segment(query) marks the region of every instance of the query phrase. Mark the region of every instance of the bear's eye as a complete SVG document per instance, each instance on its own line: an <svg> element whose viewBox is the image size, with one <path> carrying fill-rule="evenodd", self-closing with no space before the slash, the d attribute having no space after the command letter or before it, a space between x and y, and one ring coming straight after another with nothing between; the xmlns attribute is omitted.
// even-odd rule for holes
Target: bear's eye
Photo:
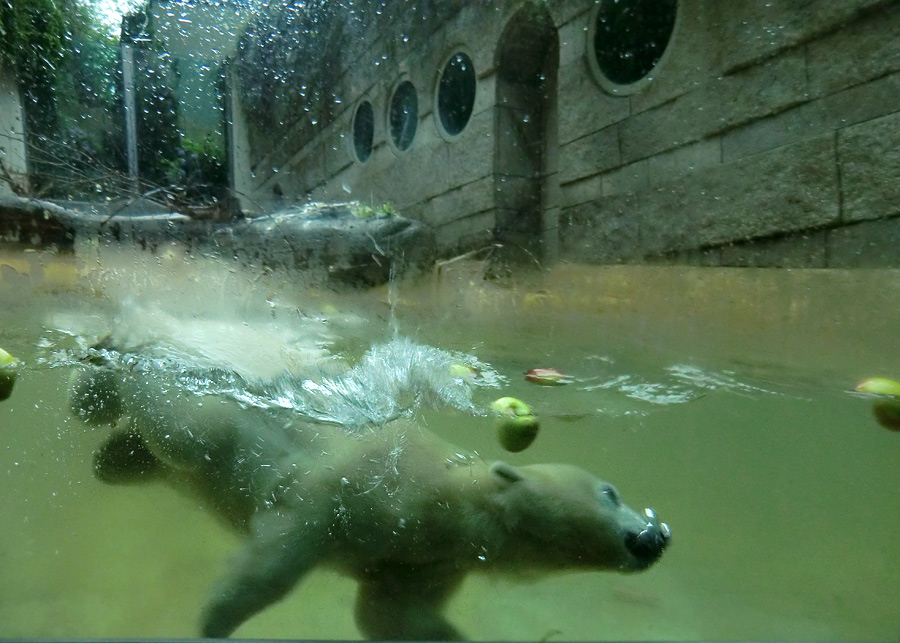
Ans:
<svg viewBox="0 0 900 643"><path fill-rule="evenodd" d="M611 485L607 484L602 484L598 489L600 497L609 501L613 506L618 507L621 505L621 498L617 489Z"/></svg>

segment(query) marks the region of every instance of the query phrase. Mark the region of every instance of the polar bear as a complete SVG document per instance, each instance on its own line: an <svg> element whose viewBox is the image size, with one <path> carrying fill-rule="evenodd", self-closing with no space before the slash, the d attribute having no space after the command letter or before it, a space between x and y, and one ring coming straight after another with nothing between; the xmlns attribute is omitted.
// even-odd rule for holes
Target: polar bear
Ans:
<svg viewBox="0 0 900 643"><path fill-rule="evenodd" d="M70 400L74 412L90 424L114 424L113 433L94 455L95 476L112 483L162 480L198 495L215 512L247 536L247 543L214 591L201 619L203 637L226 637L256 613L284 597L305 573L319 565L331 566L359 581L354 617L363 635L376 639L461 640L463 636L441 613L445 602L467 573L479 571L607 570L636 573L658 561L670 539L670 529L649 510L639 513L625 505L615 487L582 469L564 464L513 466L502 461L490 462L441 440L407 416L349 427L312 419L291 409L250 403L221 391L200 397L179 384L185 372L131 359L88 368L75 383Z"/></svg>

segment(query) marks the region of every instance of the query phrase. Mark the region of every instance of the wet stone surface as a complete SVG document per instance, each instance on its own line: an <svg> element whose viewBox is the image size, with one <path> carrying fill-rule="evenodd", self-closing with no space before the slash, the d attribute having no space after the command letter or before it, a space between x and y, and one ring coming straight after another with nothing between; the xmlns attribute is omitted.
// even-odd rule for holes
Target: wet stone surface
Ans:
<svg viewBox="0 0 900 643"><path fill-rule="evenodd" d="M0 235L10 242L47 247L52 244L63 250L71 248L77 235L95 236L101 240L136 244L151 251L170 242L182 243L192 250L215 256L232 257L271 268L299 269L306 271L311 279L357 286L373 286L387 282L390 278L427 267L434 261L435 243L433 232L423 223L396 215L388 209L375 209L355 202L331 204L314 203L287 209L262 216L225 221L200 220L176 213L127 216L77 212L52 203L22 198L9 198L0 201Z"/></svg>

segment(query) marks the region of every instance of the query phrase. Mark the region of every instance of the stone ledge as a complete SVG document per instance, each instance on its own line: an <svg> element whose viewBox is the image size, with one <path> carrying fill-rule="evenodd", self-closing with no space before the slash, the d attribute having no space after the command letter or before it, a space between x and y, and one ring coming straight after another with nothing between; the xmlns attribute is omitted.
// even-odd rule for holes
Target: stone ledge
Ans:
<svg viewBox="0 0 900 643"><path fill-rule="evenodd" d="M590 263L618 263L637 260L640 255L639 245L640 241L638 222L634 214L639 208L639 197L629 194L593 201L563 210L560 214L560 256L568 260Z"/></svg>
<svg viewBox="0 0 900 643"><path fill-rule="evenodd" d="M62 250L72 249L76 238L99 239L103 242L121 242L152 250L169 243L177 243L198 252L247 262L251 265L300 271L311 282L325 282L355 286L370 286L384 283L397 274L421 269L434 261L436 245L432 229L421 223L356 203L313 203L262 216L230 221L200 220L172 212L139 216L105 216L96 212L80 213L53 203L15 197L0 198L0 238L7 243L28 244L43 247L53 245Z"/></svg>
<svg viewBox="0 0 900 643"><path fill-rule="evenodd" d="M560 146L560 155L562 162L560 178L562 184L567 184L589 176L619 167L621 163L619 147L618 127L610 126Z"/></svg>
<svg viewBox="0 0 900 643"><path fill-rule="evenodd" d="M422 220L426 223L435 227L448 225L455 219L490 210L495 204L495 178L489 175L483 178L455 188L447 192L435 196L424 203L423 208Z"/></svg>
<svg viewBox="0 0 900 643"><path fill-rule="evenodd" d="M827 268L826 254L826 234L825 229L739 243L729 244L721 247L718 265L730 267L808 268Z"/></svg>

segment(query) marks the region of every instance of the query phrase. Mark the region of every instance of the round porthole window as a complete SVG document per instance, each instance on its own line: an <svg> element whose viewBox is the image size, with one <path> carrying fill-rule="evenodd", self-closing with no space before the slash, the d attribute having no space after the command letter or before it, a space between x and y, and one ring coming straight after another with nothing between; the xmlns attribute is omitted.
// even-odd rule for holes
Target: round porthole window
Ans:
<svg viewBox="0 0 900 643"><path fill-rule="evenodd" d="M442 128L449 136L455 136L462 132L468 123L471 116L475 100L476 86L476 76L474 66L469 56L462 52L458 52L451 56L443 68L438 85L437 100L437 110Z"/></svg>
<svg viewBox="0 0 900 643"><path fill-rule="evenodd" d="M649 82L651 72L659 63L666 51L674 31L677 14L677 0L601 0L594 13L588 35L588 57L592 70L601 86L615 94L628 94L641 88Z"/></svg>
<svg viewBox="0 0 900 643"><path fill-rule="evenodd" d="M357 107L353 119L352 129L354 150L357 160L361 163L365 163L371 155L373 150L374 128L374 111L372 105L369 101L363 100Z"/></svg>
<svg viewBox="0 0 900 643"><path fill-rule="evenodd" d="M415 136L418 122L418 99L415 87L409 80L405 80L397 85L392 96L389 107L388 121L391 139L397 150L404 151L410 147Z"/></svg>

